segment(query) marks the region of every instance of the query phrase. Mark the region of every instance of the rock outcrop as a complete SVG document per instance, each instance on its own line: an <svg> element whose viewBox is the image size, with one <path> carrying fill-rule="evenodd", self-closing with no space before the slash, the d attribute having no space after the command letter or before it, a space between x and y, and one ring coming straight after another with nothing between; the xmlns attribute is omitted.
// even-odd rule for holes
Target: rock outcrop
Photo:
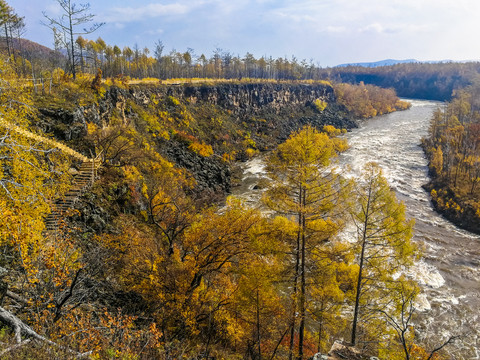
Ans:
<svg viewBox="0 0 480 360"><path fill-rule="evenodd" d="M354 347L339 341L335 341L330 350L327 354L316 353L310 360L379 360L377 357L365 355L358 349Z"/></svg>
<svg viewBox="0 0 480 360"><path fill-rule="evenodd" d="M53 133L56 138L65 141L87 156L91 156L94 148L85 138L87 131L87 123L93 123L100 127L108 126L113 113L124 120L138 117L127 105L132 101L137 106L145 109L154 107L159 100L173 99L192 108L206 104L212 105L229 115L229 120L236 126L248 129L259 150L268 150L287 139L291 132L295 131L307 124L320 127L328 123L339 128L351 128L356 126L355 122L346 116L344 110L338 106L333 88L327 83L308 84L284 83L222 83L211 85L150 85L132 86L127 89L112 86L98 102L85 106L79 106L72 110L40 108L40 128L47 133ZM160 144L163 148L162 153L179 166L184 167L194 175L201 191L208 189L214 192L228 193L230 188L230 169L217 157L204 158L188 150L186 146L173 139ZM318 100L328 104L324 111L316 111L314 104Z"/></svg>
<svg viewBox="0 0 480 360"><path fill-rule="evenodd" d="M179 142L171 141L168 147L165 148L164 153L169 160L181 167L185 168L194 174L197 184L197 189L202 192L208 191L215 193L225 194L230 192L230 180L231 172L229 167L219 159L214 157L203 157L189 150Z"/></svg>

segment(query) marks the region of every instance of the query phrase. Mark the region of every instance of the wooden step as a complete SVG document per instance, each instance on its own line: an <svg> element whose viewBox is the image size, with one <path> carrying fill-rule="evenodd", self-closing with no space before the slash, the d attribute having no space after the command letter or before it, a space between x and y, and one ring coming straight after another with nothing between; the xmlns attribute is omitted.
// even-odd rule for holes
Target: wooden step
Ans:
<svg viewBox="0 0 480 360"><path fill-rule="evenodd" d="M93 164L91 160L84 160L80 167L78 174L74 176L72 186L63 197L63 198L56 201L51 213L44 219L45 227L47 231L57 231L60 223L68 210L72 209L74 205L79 198L88 188L92 186L95 179L96 171L101 165L101 161L96 161Z"/></svg>

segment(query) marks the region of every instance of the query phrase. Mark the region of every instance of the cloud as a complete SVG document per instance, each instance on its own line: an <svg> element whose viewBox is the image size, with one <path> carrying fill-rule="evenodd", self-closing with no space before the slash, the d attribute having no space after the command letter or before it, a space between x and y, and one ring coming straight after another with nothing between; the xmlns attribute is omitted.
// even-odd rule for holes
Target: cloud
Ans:
<svg viewBox="0 0 480 360"><path fill-rule="evenodd" d="M284 11L277 11L273 13L279 18L282 18L286 21L290 21L303 23L305 22L314 23L318 21L319 20L310 15L290 12Z"/></svg>
<svg viewBox="0 0 480 360"><path fill-rule="evenodd" d="M116 7L112 9L110 14L105 17L104 21L111 22L119 22L124 23L145 20L143 19L177 15L183 15L189 12L189 7L179 3L168 4L166 5L154 3L146 5L133 8L134 7Z"/></svg>
<svg viewBox="0 0 480 360"><path fill-rule="evenodd" d="M388 26L383 25L377 22L376 22L360 28L359 27L358 32L371 33L386 34L409 33L413 33L427 30L429 26L425 25L405 24L392 24Z"/></svg>
<svg viewBox="0 0 480 360"><path fill-rule="evenodd" d="M382 25L379 23L373 23L359 29L360 32L365 32L384 33L393 33L398 32L398 29L394 29L393 27L386 27Z"/></svg>
<svg viewBox="0 0 480 360"><path fill-rule="evenodd" d="M326 32L334 34L339 34L348 32L348 30L346 27L342 26L327 26L326 28Z"/></svg>
<svg viewBox="0 0 480 360"><path fill-rule="evenodd" d="M158 29L153 29L146 31L146 34L149 35L160 35L164 33L164 30L160 28Z"/></svg>

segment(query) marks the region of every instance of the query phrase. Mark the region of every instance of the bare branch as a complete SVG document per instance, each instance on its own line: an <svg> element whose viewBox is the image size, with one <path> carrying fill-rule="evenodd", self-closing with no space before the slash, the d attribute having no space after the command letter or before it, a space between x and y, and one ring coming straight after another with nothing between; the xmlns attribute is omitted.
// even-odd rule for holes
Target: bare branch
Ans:
<svg viewBox="0 0 480 360"><path fill-rule="evenodd" d="M454 335L456 336L451 336L448 340L438 347L433 350L432 351L427 359L427 360L431 360L436 352L440 351L441 349L450 344L457 339L460 338L460 335Z"/></svg>
<svg viewBox="0 0 480 360"><path fill-rule="evenodd" d="M24 305L28 303L25 299L9 290L8 289L5 295L10 298Z"/></svg>
<svg viewBox="0 0 480 360"><path fill-rule="evenodd" d="M1 356L6 350L11 351L26 344L28 342L24 341L22 343L22 335L35 340L43 342L61 349L73 354L75 354L77 358L83 358L88 356L93 352L91 351L84 353L79 353L71 349L64 346L58 344L40 335L12 313L0 306L0 321L1 321L9 326L14 330L15 334L15 338L17 342L17 346L12 347L5 350L0 354Z"/></svg>

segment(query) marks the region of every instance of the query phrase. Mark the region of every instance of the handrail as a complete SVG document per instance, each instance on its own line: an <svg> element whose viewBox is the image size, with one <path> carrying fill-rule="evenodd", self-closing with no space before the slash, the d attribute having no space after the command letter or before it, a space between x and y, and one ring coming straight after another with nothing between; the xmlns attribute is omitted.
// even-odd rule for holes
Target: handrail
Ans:
<svg viewBox="0 0 480 360"><path fill-rule="evenodd" d="M79 153L66 145L61 143L57 141L31 132L19 126L8 121L1 117L0 118L0 125L6 128L22 135L28 138L39 141L52 146L59 149L68 154L80 160L88 162L89 158Z"/></svg>
<svg viewBox="0 0 480 360"><path fill-rule="evenodd" d="M82 163L86 163L90 162L92 166L91 178L87 186L89 187L93 185L97 176L97 168L102 162L99 158L102 152L96 157L89 158L68 147L68 146L57 141L34 133L8 121L1 117L0 118L0 126L2 126L9 130L13 131L28 138L50 145L82 161ZM54 230L58 229L58 221L64 215L57 210L54 210L45 218L47 230ZM73 191L72 195L80 196L80 193L85 189L80 189ZM59 201L70 208L71 204L60 199Z"/></svg>

